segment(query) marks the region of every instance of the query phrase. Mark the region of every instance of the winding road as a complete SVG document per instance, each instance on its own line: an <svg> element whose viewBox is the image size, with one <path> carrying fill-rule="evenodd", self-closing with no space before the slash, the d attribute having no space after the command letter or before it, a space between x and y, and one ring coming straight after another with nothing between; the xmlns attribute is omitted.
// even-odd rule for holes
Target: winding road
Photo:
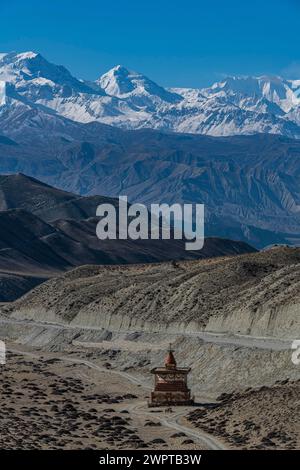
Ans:
<svg viewBox="0 0 300 470"><path fill-rule="evenodd" d="M240 334L221 333L205 331L185 332L172 332L168 330L168 336L175 336L173 337L183 336L196 337L208 343L239 346L244 347L279 351L291 349L292 339L272 337L263 337ZM2 324L23 325L61 330L71 330L84 331L88 330L93 331L102 331L105 329L101 327L86 326L62 323L53 323L44 321L40 321L0 317L0 325ZM115 331L110 329L110 332L128 334L135 332L140 333L145 333L141 330Z"/></svg>
<svg viewBox="0 0 300 470"><path fill-rule="evenodd" d="M177 412L173 412L169 415L162 416L160 413L150 412L148 410L143 402L136 403L127 405L126 409L131 413L137 415L146 417L156 418L162 425L180 432L186 433L185 435L197 440L200 445L204 444L205 448L213 450L225 450L226 448L224 444L214 437L205 433L200 430L194 430L180 424L180 419L186 415L190 410L190 408L181 409ZM128 373L116 370L109 370L90 361L83 359L64 356L60 356L56 359L66 362L84 365L101 373L115 374L135 384L139 385L148 390L152 388L144 381L135 377ZM10 347L8 347L7 351L41 360L41 356L39 354Z"/></svg>
<svg viewBox="0 0 300 470"><path fill-rule="evenodd" d="M202 331L195 332L173 333L168 331L168 336L185 336L196 337L208 343L215 343L225 345L232 345L241 347L265 349L270 350L287 350L291 348L291 340L284 338L256 337L238 334L219 333ZM146 405L142 402L129 404L127 408L129 412L138 415L155 417L162 425L183 433L203 445L207 448L215 450L222 450L226 448L225 445L213 436L205 433L200 430L192 429L181 424L181 420L190 410L190 408L182 408L173 412L168 415L164 415L154 410L150 413ZM89 330L94 331L103 331L102 327L96 327L55 323L21 319L7 318L0 317L0 324L24 325L42 328L42 331L48 329L53 329L61 331L66 330L75 330L78 332ZM77 357L65 356L59 356L60 361L84 365L101 373L115 374L130 382L140 386L147 390L151 389L147 381L122 371L108 369L85 359ZM13 348L8 348L9 351L41 359L41 356L35 353ZM80 341L74 341L74 344L85 347L101 347L101 342L95 343ZM122 331L123 334L132 333L132 331Z"/></svg>

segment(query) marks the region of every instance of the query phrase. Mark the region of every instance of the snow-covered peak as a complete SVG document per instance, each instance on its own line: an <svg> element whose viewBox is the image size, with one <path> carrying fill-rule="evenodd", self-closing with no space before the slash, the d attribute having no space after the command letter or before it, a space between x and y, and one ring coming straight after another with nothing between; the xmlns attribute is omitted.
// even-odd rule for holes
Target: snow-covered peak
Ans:
<svg viewBox="0 0 300 470"><path fill-rule="evenodd" d="M121 98L125 98L131 95L141 96L141 95L149 97L153 96L169 103L174 103L180 101L181 97L174 93L168 91L151 80L141 73L129 70L121 65L117 65L99 78L96 82L109 95Z"/></svg>
<svg viewBox="0 0 300 470"><path fill-rule="evenodd" d="M33 59L35 59L40 54L32 51L28 51L23 53L17 54L16 58L20 60Z"/></svg>
<svg viewBox="0 0 300 470"><path fill-rule="evenodd" d="M130 71L121 65L117 65L110 70L99 78L96 82L104 89L107 94L114 96L121 96L129 93L133 91L137 86L135 82L139 78L139 74Z"/></svg>
<svg viewBox="0 0 300 470"><path fill-rule="evenodd" d="M0 54L0 80L13 84L20 93L23 89L28 90L29 87L33 88L45 86L52 88L68 89L70 94L74 89L77 92L90 92L88 86L71 75L71 73L63 66L53 64L45 59L41 54L30 51L29 52L17 53Z"/></svg>
<svg viewBox="0 0 300 470"><path fill-rule="evenodd" d="M235 98L243 97L251 97L256 99L260 99L264 98L280 107L283 111L288 112L295 106L299 106L300 102L298 95L294 90L293 83L277 76L243 77L234 77L228 77L222 81L214 84L205 91L207 95L219 94L224 96L227 95L235 96Z"/></svg>
<svg viewBox="0 0 300 470"><path fill-rule="evenodd" d="M0 92L1 114L13 104L16 110L27 108L41 111L52 116L56 114L80 122L98 121L107 124L128 129L151 128L178 132L214 135L228 135L262 133L275 133L300 138L300 80L288 80L277 76L243 77L235 76L226 78L206 88L164 88L142 74L120 65L114 67L94 82L80 80L75 77L63 66L53 64L45 59L41 54L31 51L20 53L0 53L0 82L4 83Z"/></svg>
<svg viewBox="0 0 300 470"><path fill-rule="evenodd" d="M31 51L27 51L29 52L17 53L13 52L7 53L0 53L0 63L1 61L5 63L22 61L36 58L39 54L35 52Z"/></svg>
<svg viewBox="0 0 300 470"><path fill-rule="evenodd" d="M27 76L32 79L39 69L41 73L44 67L49 64L40 54L30 51L29 52L17 53L8 53L0 54L0 74L3 75L5 74L10 77L10 81L21 79Z"/></svg>

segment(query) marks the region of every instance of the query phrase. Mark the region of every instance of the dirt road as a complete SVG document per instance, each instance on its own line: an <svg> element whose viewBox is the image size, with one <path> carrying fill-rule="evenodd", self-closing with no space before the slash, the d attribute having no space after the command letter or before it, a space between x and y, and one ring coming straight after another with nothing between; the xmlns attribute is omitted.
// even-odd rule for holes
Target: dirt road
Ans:
<svg viewBox="0 0 300 470"><path fill-rule="evenodd" d="M164 426L171 428L177 431L182 432L187 436L196 440L206 448L213 450L222 450L226 449L225 445L214 437L205 433L200 430L194 430L181 424L179 420L190 412L190 408L181 408L177 411L170 413L170 415L161 415L161 413L154 410L151 413L144 402L139 402L137 403L131 404L126 407L129 412L141 416L155 418ZM125 372L114 370L108 370L90 361L84 359L65 356L54 356L62 361L84 365L101 373L115 374L135 384L139 385L148 390L152 388L147 383ZM26 351L12 347L8 347L8 351L18 354L41 360L41 356L37 353Z"/></svg>

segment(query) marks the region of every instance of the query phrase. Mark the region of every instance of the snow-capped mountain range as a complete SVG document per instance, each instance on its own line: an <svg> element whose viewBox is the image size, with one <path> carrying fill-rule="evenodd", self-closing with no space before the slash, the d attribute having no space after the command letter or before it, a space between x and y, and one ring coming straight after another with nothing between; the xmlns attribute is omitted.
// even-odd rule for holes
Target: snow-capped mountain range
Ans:
<svg viewBox="0 0 300 470"><path fill-rule="evenodd" d="M229 77L207 88L198 89L184 88L163 88L145 76L119 65L113 68L94 82L76 79L65 67L52 64L36 52L0 54L0 119L13 111L14 116L28 110L40 111L44 114L63 116L74 121L85 123L96 121L125 129L134 129L149 128L167 131L224 136L261 133L278 134L294 138L300 138L300 80L288 80L278 77Z"/></svg>

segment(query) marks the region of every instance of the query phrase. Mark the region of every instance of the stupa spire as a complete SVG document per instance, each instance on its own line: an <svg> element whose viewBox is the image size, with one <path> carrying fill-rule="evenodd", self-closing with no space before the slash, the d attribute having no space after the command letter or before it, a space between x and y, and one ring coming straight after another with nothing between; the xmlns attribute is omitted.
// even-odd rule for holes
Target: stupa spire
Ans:
<svg viewBox="0 0 300 470"><path fill-rule="evenodd" d="M165 359L165 367L169 369L176 369L176 361L173 352L171 343L169 343L169 350L167 355Z"/></svg>

